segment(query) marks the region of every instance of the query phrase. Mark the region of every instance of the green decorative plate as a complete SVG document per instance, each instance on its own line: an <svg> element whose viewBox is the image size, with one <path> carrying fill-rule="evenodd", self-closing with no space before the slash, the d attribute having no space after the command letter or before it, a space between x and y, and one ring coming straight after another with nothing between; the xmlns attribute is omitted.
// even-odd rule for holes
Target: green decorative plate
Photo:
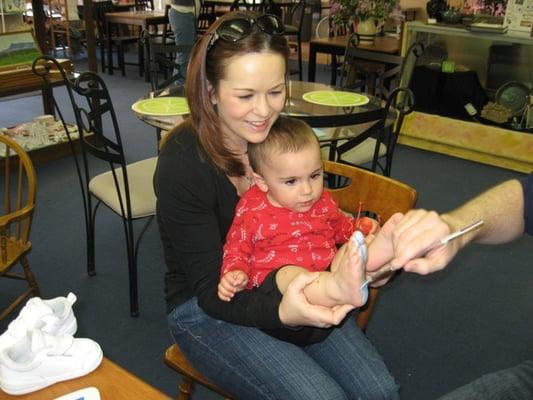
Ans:
<svg viewBox="0 0 533 400"><path fill-rule="evenodd" d="M320 91L313 91L305 93L302 97L307 102L320 105L342 107L359 106L367 104L369 101L368 97L357 93L342 91L322 90Z"/></svg>
<svg viewBox="0 0 533 400"><path fill-rule="evenodd" d="M156 116L173 116L187 114L190 112L186 99L183 97L161 97L157 98L151 98L138 101L132 105L132 110L140 114Z"/></svg>

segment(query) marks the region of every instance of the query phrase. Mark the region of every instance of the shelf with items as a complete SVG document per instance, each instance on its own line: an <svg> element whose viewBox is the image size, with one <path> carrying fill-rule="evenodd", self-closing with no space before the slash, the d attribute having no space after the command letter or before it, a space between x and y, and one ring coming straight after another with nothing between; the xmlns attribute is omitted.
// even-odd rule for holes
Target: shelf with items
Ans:
<svg viewBox="0 0 533 400"><path fill-rule="evenodd" d="M25 24L23 19L23 15L26 10L26 0L0 0L0 33L16 31L20 30L27 29L27 25Z"/></svg>
<svg viewBox="0 0 533 400"><path fill-rule="evenodd" d="M483 87L490 91L495 91L504 81L521 81L528 82L533 85L533 74L530 63L533 58L533 39L529 34L510 31L506 33L474 32L461 25L433 25L416 21L406 23L404 29L405 33L404 48L406 49L412 42L421 41L426 47L430 47L435 62L442 61L440 57L445 57L464 69L476 71ZM507 60L498 59L507 56ZM502 61L506 61L505 66Z"/></svg>
<svg viewBox="0 0 533 400"><path fill-rule="evenodd" d="M533 96L533 70L530 65L533 58L533 39L524 33L509 31L505 33L473 32L462 25L450 26L410 22L405 25L404 48L415 42L423 42L425 51L413 75L413 83L419 111L437 114L448 117L491 124L507 129L518 130L525 130L524 119L529 96ZM508 120L503 122L498 119L489 120L496 106L508 107L510 114ZM416 93L421 87L422 93Z"/></svg>
<svg viewBox="0 0 533 400"><path fill-rule="evenodd" d="M425 50L414 71L410 87L415 95L415 111L406 119L398 142L411 146L523 172L533 169L533 101L533 70L530 65L533 58L533 39L527 35L509 31L505 33L473 32L460 24L452 26L409 22L405 24L403 46L405 50L413 42L423 42Z"/></svg>
<svg viewBox="0 0 533 400"><path fill-rule="evenodd" d="M9 128L0 128L0 135L6 135L12 138L26 150L34 163L39 164L51 160L67 156L72 154L72 145L75 151L79 151L79 133L76 125L71 123L67 123L68 135L62 123L58 121L51 115L41 115L28 122ZM89 134L89 140L95 138ZM2 161L0 157L0 165L2 165Z"/></svg>

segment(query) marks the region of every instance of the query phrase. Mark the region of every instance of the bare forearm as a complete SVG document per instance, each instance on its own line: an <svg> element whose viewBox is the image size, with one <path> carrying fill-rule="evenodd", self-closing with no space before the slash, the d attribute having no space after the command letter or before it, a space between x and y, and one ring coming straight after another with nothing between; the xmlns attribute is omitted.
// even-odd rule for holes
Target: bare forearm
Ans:
<svg viewBox="0 0 533 400"><path fill-rule="evenodd" d="M448 213L442 215L442 219L451 226L451 230L455 230L467 225L478 220L484 220L485 223L482 228L470 235L465 236L461 244L463 246L472 241L488 244L495 244L508 242L522 235L524 231L524 202L522 186L517 180L510 180L494 187L479 195L466 203L462 206Z"/></svg>

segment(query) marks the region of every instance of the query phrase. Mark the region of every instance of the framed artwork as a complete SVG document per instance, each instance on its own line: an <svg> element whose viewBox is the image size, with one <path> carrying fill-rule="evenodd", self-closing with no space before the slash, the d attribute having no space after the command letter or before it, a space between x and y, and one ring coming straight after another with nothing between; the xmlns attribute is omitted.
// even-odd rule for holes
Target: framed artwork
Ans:
<svg viewBox="0 0 533 400"><path fill-rule="evenodd" d="M23 66L30 66L34 59L42 54L38 46L31 30L27 31L21 31L2 33L0 35L0 71L16 69Z"/></svg>

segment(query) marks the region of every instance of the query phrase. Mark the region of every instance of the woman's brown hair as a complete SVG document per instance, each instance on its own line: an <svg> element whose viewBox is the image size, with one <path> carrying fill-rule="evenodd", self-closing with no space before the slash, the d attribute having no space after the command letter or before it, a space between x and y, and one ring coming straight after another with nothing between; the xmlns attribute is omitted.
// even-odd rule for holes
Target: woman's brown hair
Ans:
<svg viewBox="0 0 533 400"><path fill-rule="evenodd" d="M199 137L200 142L204 150L216 166L229 176L241 176L245 174L244 166L236 154L225 146L219 119L209 91L209 84L216 91L219 83L225 76L226 69L233 57L258 52L269 52L281 55L285 61L286 76L288 72L289 47L284 36L266 34L255 23L250 34L235 42L218 40L207 50L215 32L222 22L232 19L241 18L257 18L256 14L248 12L231 12L218 19L198 41L193 48L187 72L186 95L189 106L192 125Z"/></svg>

